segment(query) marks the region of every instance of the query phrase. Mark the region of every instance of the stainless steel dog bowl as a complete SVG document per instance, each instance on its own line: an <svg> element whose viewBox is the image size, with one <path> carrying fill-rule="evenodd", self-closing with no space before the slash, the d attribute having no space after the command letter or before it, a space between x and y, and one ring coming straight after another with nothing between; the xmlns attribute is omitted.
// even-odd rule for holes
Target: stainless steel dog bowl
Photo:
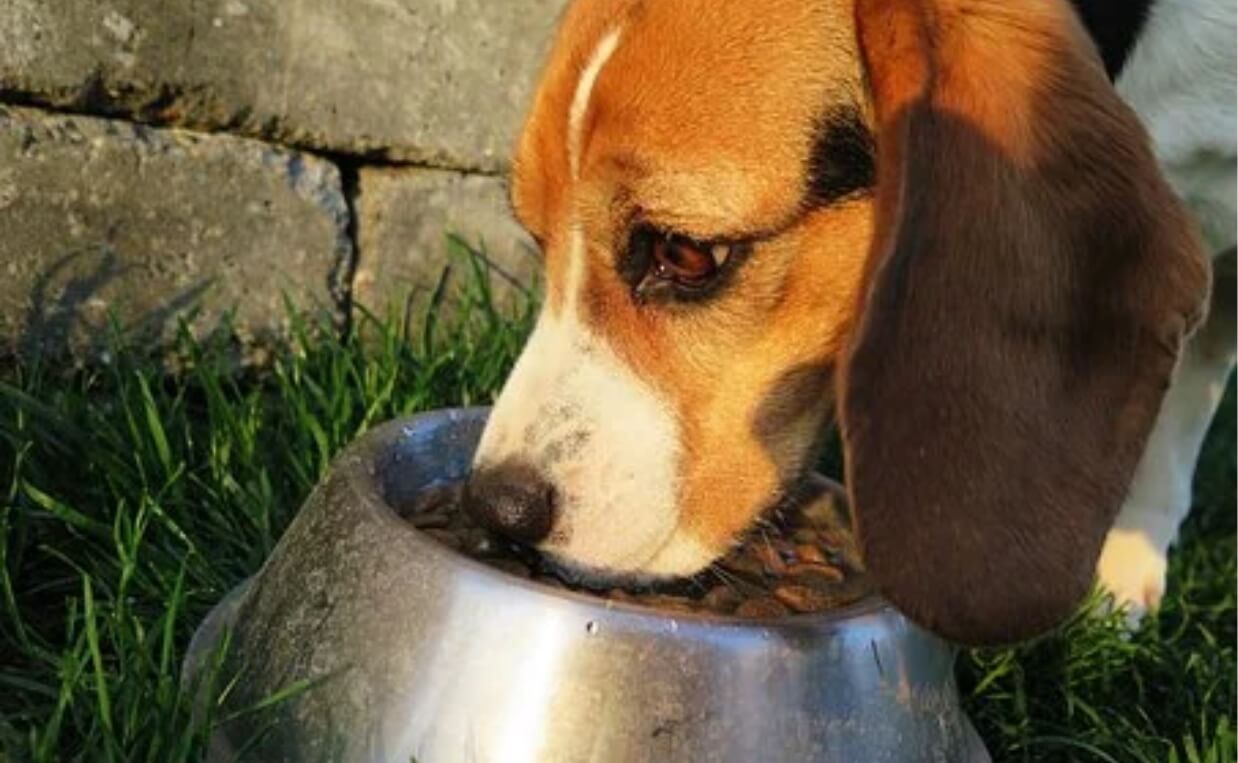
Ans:
<svg viewBox="0 0 1238 763"><path fill-rule="evenodd" d="M263 712L243 713L215 731L212 757L230 761L244 746L247 759L266 761L378 761L543 763L691 761L899 763L988 761L988 755L959 707L950 647L913 625L877 598L822 616L798 616L763 622L664 612L601 600L504 575L440 546L406 524L388 506L431 486L464 478L485 419L485 410L449 410L389 423L366 434L341 455L282 539L263 570L212 612L192 643L186 673L194 675L226 630L232 634L222 679L237 678L223 712L242 710L295 686L301 689Z"/></svg>

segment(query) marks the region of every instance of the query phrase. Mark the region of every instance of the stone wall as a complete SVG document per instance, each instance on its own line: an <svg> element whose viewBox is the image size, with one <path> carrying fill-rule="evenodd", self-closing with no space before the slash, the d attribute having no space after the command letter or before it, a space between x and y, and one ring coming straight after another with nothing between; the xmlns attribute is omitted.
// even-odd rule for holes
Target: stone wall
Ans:
<svg viewBox="0 0 1238 763"><path fill-rule="evenodd" d="M437 285L447 258L449 233L484 249L499 285L532 283L538 265L531 245L509 216L503 171L562 0L0 0L0 354L90 351L111 313L125 326L166 338L183 315L200 331L212 329L231 311L237 336L257 342L282 334L286 317L283 300L334 311L342 322L359 306L381 312Z"/></svg>

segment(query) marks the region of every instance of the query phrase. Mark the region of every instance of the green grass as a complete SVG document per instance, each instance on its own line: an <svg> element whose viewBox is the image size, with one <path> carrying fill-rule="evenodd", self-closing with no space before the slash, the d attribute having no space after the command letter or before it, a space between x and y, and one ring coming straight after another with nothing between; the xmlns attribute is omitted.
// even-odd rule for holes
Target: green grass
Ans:
<svg viewBox="0 0 1238 763"><path fill-rule="evenodd" d="M1182 530L1177 550L1171 554L1169 589L1160 614L1128 638L1118 616L1101 617L1096 602L1052 637L1013 651L976 652L963 656L960 673L969 712L1002 761L1169 761L1173 763L1231 763L1238 759L1238 736L1233 718L1236 698L1235 606L1238 559L1235 516L1235 392L1233 380L1207 440L1195 481L1195 507Z"/></svg>
<svg viewBox="0 0 1238 763"><path fill-rule="evenodd" d="M213 603L259 565L338 449L376 422L421 410L487 402L499 386L530 325L530 310L500 316L483 292L469 291L461 319L410 337L401 320L363 320L369 341L336 337L318 325L305 325L262 375L231 373L229 346L181 341L186 368L173 376L118 338L109 365L69 371L27 364L0 373L0 760L194 760L200 757L211 715L195 718L178 680L179 665L193 629ZM1082 616L1054 637L1019 650L965 654L959 668L968 709L999 761L1067 760L1216 762L1235 760L1235 633L1234 407L1232 391L1211 438L1198 483L1200 501L1176 557L1164 615L1128 640L1110 619ZM213 693L227 692L227 677L217 677Z"/></svg>

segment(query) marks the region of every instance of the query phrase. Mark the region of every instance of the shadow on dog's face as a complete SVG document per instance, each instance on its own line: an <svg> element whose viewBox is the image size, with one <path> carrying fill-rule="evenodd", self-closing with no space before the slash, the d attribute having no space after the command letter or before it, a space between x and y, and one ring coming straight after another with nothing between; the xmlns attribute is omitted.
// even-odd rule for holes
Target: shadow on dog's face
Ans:
<svg viewBox="0 0 1238 763"><path fill-rule="evenodd" d="M1118 99L1066 4L889 0L679 0L671 2L579 0L568 9L517 148L512 188L515 212L543 248L548 296L535 331L499 399L479 447L467 501L479 518L592 576L628 578L691 575L713 561L807 468L830 411L838 404L866 562L888 597L921 623L959 640L993 642L1032 634L1062 618L1086 591L1096 554L1147 435L1181 340L1193 324L1206 288L1206 265L1184 216L1159 175L1140 128Z"/></svg>

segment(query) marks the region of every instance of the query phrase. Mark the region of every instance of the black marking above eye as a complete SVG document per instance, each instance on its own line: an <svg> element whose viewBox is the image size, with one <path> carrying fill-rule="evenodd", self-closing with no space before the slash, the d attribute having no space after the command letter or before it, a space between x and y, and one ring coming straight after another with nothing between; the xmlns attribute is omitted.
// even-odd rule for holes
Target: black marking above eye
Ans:
<svg viewBox="0 0 1238 763"><path fill-rule="evenodd" d="M873 137L856 106L844 106L830 110L822 119L818 128L809 165L807 201L810 208L825 206L852 195L869 192L875 186L875 150Z"/></svg>

